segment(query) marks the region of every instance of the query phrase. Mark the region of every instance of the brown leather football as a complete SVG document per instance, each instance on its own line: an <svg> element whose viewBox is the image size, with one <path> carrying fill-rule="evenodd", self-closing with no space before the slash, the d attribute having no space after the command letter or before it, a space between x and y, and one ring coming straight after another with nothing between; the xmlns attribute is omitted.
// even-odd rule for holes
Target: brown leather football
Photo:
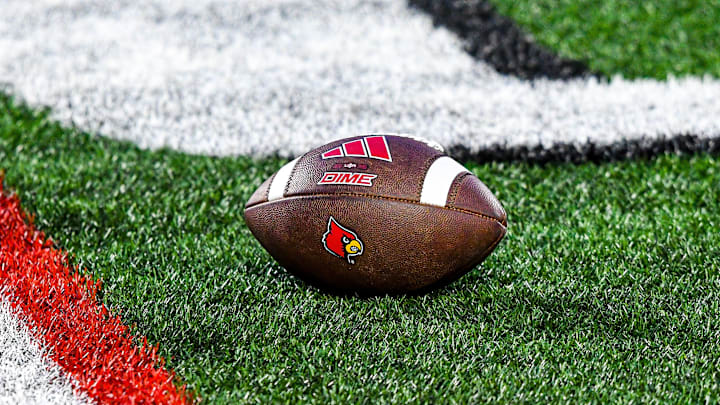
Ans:
<svg viewBox="0 0 720 405"><path fill-rule="evenodd" d="M366 135L336 141L311 151L285 165L258 188L246 205L245 218L252 233L280 264L299 277L313 284L337 292L355 292L363 294L404 293L430 289L456 279L483 261L494 249L505 234L507 223L504 209L488 188L474 175L444 153L439 145L411 137L394 135Z"/></svg>

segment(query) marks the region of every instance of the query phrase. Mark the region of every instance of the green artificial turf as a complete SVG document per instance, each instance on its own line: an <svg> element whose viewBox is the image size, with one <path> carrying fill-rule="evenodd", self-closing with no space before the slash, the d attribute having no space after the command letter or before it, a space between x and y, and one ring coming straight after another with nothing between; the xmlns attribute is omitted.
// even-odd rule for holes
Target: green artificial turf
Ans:
<svg viewBox="0 0 720 405"><path fill-rule="evenodd" d="M496 193L509 212L509 233L497 250L482 266L443 290L417 297L343 298L327 295L299 281L277 266L251 235L242 219L243 204L260 182L281 166L284 161L198 157L167 151L153 152L63 128L46 117L0 96L0 167L6 171L6 184L17 191L26 209L36 215L36 225L74 255L77 265L105 281L102 299L140 333L148 336L184 380L208 403L265 402L269 401L330 403L481 402L717 402L720 374L720 158L706 155L664 156L648 161L580 165L468 164Z"/></svg>
<svg viewBox="0 0 720 405"><path fill-rule="evenodd" d="M677 76L709 74L720 78L720 0L672 0L638 1L611 0L607 1L589 0L492 0L501 13L511 17L534 35L537 40L565 56L588 62L591 68L607 75L621 74L627 78L648 77L663 79L670 74Z"/></svg>

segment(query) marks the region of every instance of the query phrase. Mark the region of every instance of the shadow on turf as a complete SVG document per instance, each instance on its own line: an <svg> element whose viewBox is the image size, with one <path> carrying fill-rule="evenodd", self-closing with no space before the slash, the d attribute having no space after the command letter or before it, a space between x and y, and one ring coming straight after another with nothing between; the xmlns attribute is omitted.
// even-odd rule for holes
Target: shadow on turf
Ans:
<svg viewBox="0 0 720 405"><path fill-rule="evenodd" d="M477 268L477 264L467 271L460 271L424 288L410 292L395 292L379 294L370 292L362 291L349 292L345 290L340 290L316 280L302 279L280 265L276 264L278 271L284 272L287 277L292 280L296 288L303 289L312 289L323 295L341 298L356 298L365 300L367 299L388 297L389 298L416 297L429 296L450 295L463 289L467 289L462 281L468 273Z"/></svg>
<svg viewBox="0 0 720 405"><path fill-rule="evenodd" d="M463 146L455 146L448 148L448 154L462 161L491 162L526 162L540 164L559 162L580 164L586 162L598 163L619 161L639 158L646 159L655 157L664 154L686 154L701 153L720 154L720 138L702 138L695 135L683 134L674 136L650 139L646 138L635 140L630 140L604 145L599 145L592 143L583 144L559 143L549 148L538 146L530 148L525 146L511 147L500 145L483 150L474 152Z"/></svg>

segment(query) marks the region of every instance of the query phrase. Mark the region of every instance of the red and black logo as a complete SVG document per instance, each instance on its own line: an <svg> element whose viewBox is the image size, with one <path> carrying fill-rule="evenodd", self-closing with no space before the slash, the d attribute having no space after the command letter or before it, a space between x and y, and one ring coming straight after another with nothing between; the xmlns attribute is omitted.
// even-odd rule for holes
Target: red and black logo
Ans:
<svg viewBox="0 0 720 405"><path fill-rule="evenodd" d="M335 256L346 260L351 264L355 264L354 257L359 256L363 254L363 244L355 232L341 225L331 216L328 221L327 227L327 231L323 236L322 242L326 250Z"/></svg>

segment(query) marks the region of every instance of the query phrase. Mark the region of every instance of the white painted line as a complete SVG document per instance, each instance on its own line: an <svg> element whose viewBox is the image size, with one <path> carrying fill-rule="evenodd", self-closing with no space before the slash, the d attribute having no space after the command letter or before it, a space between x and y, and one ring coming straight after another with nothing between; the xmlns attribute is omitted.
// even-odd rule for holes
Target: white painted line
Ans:
<svg viewBox="0 0 720 405"><path fill-rule="evenodd" d="M47 354L41 347L39 343L31 334L27 327L19 318L17 312L12 309L6 297L0 294L0 403L17 404L84 404L91 403L88 399L74 393L70 380L63 375L59 366L47 358Z"/></svg>
<svg viewBox="0 0 720 405"><path fill-rule="evenodd" d="M666 81L613 79L609 84L586 78L569 81L538 80L532 83L501 75L463 52L461 40L443 28L434 27L427 14L408 8L404 0L321 0L310 2L291 0L251 0L240 2L219 2L212 0L150 0L138 2L95 1L3 0L0 21L0 82L34 106L49 105L56 119L114 138L130 140L145 148L168 147L192 153L219 155L297 156L328 141L366 133L410 132L449 147L462 146L472 153L497 147L550 148L559 143L608 145L617 142L690 134L705 138L720 138L720 81L712 78L690 77Z"/></svg>

